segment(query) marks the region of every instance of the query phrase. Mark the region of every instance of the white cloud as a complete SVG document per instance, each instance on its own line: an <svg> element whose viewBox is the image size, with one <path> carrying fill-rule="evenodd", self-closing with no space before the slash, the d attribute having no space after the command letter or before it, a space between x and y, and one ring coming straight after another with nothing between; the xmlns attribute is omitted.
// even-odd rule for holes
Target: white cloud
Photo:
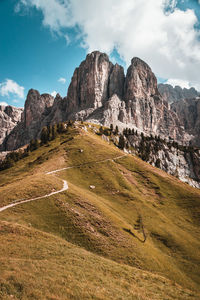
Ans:
<svg viewBox="0 0 200 300"><path fill-rule="evenodd" d="M99 1L89 0L21 0L22 5L28 7L35 7L43 13L43 24L49 27L52 31L64 36L69 28L75 27L79 38L81 37L81 46L86 48L89 52L94 50L98 50L110 53L115 48L128 65L132 57L137 56L144 60L150 65L157 76L164 78L176 78L189 82L193 85L199 85L200 81L200 33L195 26L198 21L194 11L190 9L182 11L176 7L177 0L128 0L124 1L118 0L103 0Z"/></svg>
<svg viewBox="0 0 200 300"><path fill-rule="evenodd" d="M61 76L58 80L58 82L62 83L63 84L64 84L66 83L66 79L62 77Z"/></svg>
<svg viewBox="0 0 200 300"><path fill-rule="evenodd" d="M12 100L13 103L19 103L20 101L16 99Z"/></svg>
<svg viewBox="0 0 200 300"><path fill-rule="evenodd" d="M23 87L19 85L14 81L10 79L6 79L6 81L2 83L0 83L0 95L3 96L10 96L10 94L13 94L19 97L20 98L24 98L24 87Z"/></svg>
<svg viewBox="0 0 200 300"><path fill-rule="evenodd" d="M4 102L0 102L0 105L4 106L8 106L8 103Z"/></svg>
<svg viewBox="0 0 200 300"><path fill-rule="evenodd" d="M54 90L51 94L51 96L53 96L55 98L57 94L56 90L55 92Z"/></svg>
<svg viewBox="0 0 200 300"><path fill-rule="evenodd" d="M163 83L168 84L169 84L173 86L173 87L178 86L182 87L180 88L185 88L189 89L189 88L193 87L198 91L200 91L200 83L193 84L188 81L179 79L175 79L171 78L173 79L169 79L165 82Z"/></svg>
<svg viewBox="0 0 200 300"><path fill-rule="evenodd" d="M188 81L177 79L168 79L165 83L165 84L169 84L173 86L173 87L178 86L182 87L180 88L185 88L189 89L190 87L190 85Z"/></svg>

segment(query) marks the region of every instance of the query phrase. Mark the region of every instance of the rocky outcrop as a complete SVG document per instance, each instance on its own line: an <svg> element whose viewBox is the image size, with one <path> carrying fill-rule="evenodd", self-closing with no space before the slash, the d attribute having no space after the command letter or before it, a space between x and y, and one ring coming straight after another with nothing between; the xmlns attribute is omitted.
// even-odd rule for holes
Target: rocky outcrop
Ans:
<svg viewBox="0 0 200 300"><path fill-rule="evenodd" d="M194 187L200 188L200 150L188 147L184 147L172 142L167 142L159 139L159 140L152 137L143 138L139 135L132 135L132 134L125 137L126 142L135 150L130 151L138 155L144 160L152 165L157 167L163 170L169 174L177 177L183 182L185 182Z"/></svg>
<svg viewBox="0 0 200 300"><path fill-rule="evenodd" d="M171 109L177 114L180 120L184 127L184 129L190 136L191 134L191 144L195 145L200 147L200 98L196 98L194 99L186 99L176 102L171 105Z"/></svg>
<svg viewBox="0 0 200 300"><path fill-rule="evenodd" d="M124 99L127 101L135 99L135 98L144 99L148 97L154 96L160 94L158 93L157 84L157 80L151 69L145 62L140 59L136 57L132 59L131 64L128 69L125 81L124 92Z"/></svg>
<svg viewBox="0 0 200 300"><path fill-rule="evenodd" d="M51 108L55 99L49 94L44 94L40 95L40 94L37 90L31 89L28 93L23 113L21 122L19 122L5 139L2 146L2 150L11 150L16 149L30 142L30 140L37 137L41 130L44 125L46 125L45 119L46 119L51 111Z"/></svg>
<svg viewBox="0 0 200 300"><path fill-rule="evenodd" d="M200 94L195 88L191 87L190 89L182 88L180 86L176 86L174 87L168 84L158 84L158 89L163 98L164 99L170 103L171 103L185 99L191 99L199 96Z"/></svg>
<svg viewBox="0 0 200 300"><path fill-rule="evenodd" d="M21 117L23 110L22 108L18 108L10 106L1 106L0 104L0 146L4 140L18 123L21 121Z"/></svg>
<svg viewBox="0 0 200 300"><path fill-rule="evenodd" d="M109 77L109 98L113 96L115 93L121 100L123 97L124 90L124 86L125 78L124 71L123 67L117 64L115 64L114 67L113 67Z"/></svg>
<svg viewBox="0 0 200 300"><path fill-rule="evenodd" d="M138 58L133 58L130 66L128 69L126 77L124 81L124 87L122 92L117 91L107 99L101 109L95 110L92 114L86 115L84 119L93 122L97 122L97 120L102 124L108 126L112 123L115 127L116 125L121 129L126 127L133 128L137 128L138 131L147 134L152 134L159 135L162 137L171 137L177 140L188 142L189 136L184 134L184 132L175 112L171 110L167 102L161 96L157 88L157 80L150 67L144 62ZM76 115L77 120L80 115ZM118 78L122 78L122 76L118 76ZM119 81L122 83L123 80Z"/></svg>
<svg viewBox="0 0 200 300"><path fill-rule="evenodd" d="M184 130L185 124L179 107L171 109L169 104L160 94L157 87L157 80L151 69L145 62L138 58L133 58L125 78L123 68L117 64L113 65L106 54L96 51L88 54L86 58L74 72L68 91L67 96L63 98L58 94L54 100L52 96L46 94L40 95L36 90L30 90L27 97L22 121L15 130L14 132L9 135L4 143L4 150L8 150L16 148L28 142L39 135L42 126L72 119L77 120L84 120L109 126L112 122L113 126L118 126L121 131L124 127L134 128L147 135L152 134L159 135L163 138L172 138L180 142L187 143L192 138L191 134L198 134L196 129L192 131L188 130Z"/></svg>
<svg viewBox="0 0 200 300"><path fill-rule="evenodd" d="M29 90L25 104L24 113L24 124L26 128L31 126L34 127L34 126L43 116L48 115L48 114L50 110L49 110L52 106L54 101L54 97L48 94L44 94L40 95L40 93L36 90L33 89Z"/></svg>
<svg viewBox="0 0 200 300"><path fill-rule="evenodd" d="M55 98L48 94L41 94L37 91L32 89L28 93L24 109L20 123L19 112L12 111L13 108L0 109L0 115L2 122L2 128L0 133L4 141L1 147L1 151L6 151L16 149L30 142L31 139L39 137L43 126L65 121L69 119L78 120L83 120L108 126L118 126L120 131L127 127L136 130L146 136L159 136L167 141L175 140L182 144L187 144L192 143L200 146L199 138L200 126L200 99L196 97L196 91L193 89L188 90L177 87L174 90L171 86L160 85L158 90L157 84L157 80L151 69L145 62L138 58L133 58L125 76L123 68L117 64L113 65L106 54L96 51L88 54L86 58L74 72L68 91L67 96L62 98L58 93ZM161 168L167 172L173 175L177 174L180 179L187 182L192 181L198 182L200 176L198 172L200 156L196 151L192 157L190 153L184 153L169 149L165 143L165 148L160 149L152 155L150 163L155 164L159 159ZM184 100L180 100L180 96L184 98L194 94L196 98ZM179 100L170 105L171 98ZM133 141L129 141L135 148L138 144ZM187 166L184 170L184 164ZM194 187L196 183L192 183Z"/></svg>
<svg viewBox="0 0 200 300"><path fill-rule="evenodd" d="M86 58L75 71L72 78L68 91L66 106L66 110L68 114L76 112L81 110L94 109L101 107L108 97L109 85L109 77L113 66L106 54L95 51L94 53L88 54Z"/></svg>

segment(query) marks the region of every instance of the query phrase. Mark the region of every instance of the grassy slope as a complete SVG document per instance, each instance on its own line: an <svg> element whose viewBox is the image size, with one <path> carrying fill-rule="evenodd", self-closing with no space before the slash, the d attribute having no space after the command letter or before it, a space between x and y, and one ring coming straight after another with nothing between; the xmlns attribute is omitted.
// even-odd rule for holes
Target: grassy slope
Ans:
<svg viewBox="0 0 200 300"><path fill-rule="evenodd" d="M16 280L21 283L24 295L31 291L30 285L31 281L35 281L35 273L52 283L52 299L66 298L78 299L82 296L97 299L105 298L122 299L183 299L189 299L189 295L174 294L176 289L172 283L176 282L192 290L197 290L200 282L200 272L198 267L200 260L199 250L200 246L198 220L200 209L200 192L180 182L176 179L134 157L127 156L118 160L98 163L93 162L122 155L121 151L102 141L98 136L82 131L79 136L76 129L51 143L49 147L43 147L32 153L32 155L17 163L15 167L0 174L1 191L0 198L1 205L11 202L15 199L41 195L54 189L59 189L62 184L60 178L67 179L69 186L69 191L55 195L50 198L20 205L1 213L0 218L9 222L6 226L19 228L16 223L20 224L29 231L29 235L23 241L16 234L12 235L3 234L6 241L4 247L9 247L13 254L10 259L1 243L0 248L1 257L9 263L7 267L3 264L3 293L10 293L4 288L4 284L11 285L12 290L17 294L17 288L13 287L12 280ZM23 264L28 264L27 260L32 259L32 254L39 255L44 249L43 241L38 240L35 229L49 233L49 245L52 245L52 260L54 251L61 250L54 242L55 236L62 238L62 243L68 242L68 246L76 250L79 267L61 271L59 266L64 263L66 255L73 260L67 249L62 261L61 256L57 260L55 276L61 278L69 275L74 285L66 284L65 289L60 290L60 284L49 272L51 267L47 268L46 263L50 264L50 257L37 262L37 268L41 268L41 274L30 261L29 271L33 276L26 285L26 270L17 275L12 269L22 268ZM147 270L169 278L173 281L167 282L166 287L162 286L160 276L153 285L155 276L150 272L144 281L141 269ZM143 234L134 230L134 225L139 215L142 216L147 239L143 244ZM54 175L43 175L44 172L67 166L80 165L79 167L63 171ZM86 270L86 264L88 269L84 274L84 283L82 287L78 286L79 292L74 290L78 283L78 274ZM23 243L28 253L24 253L23 261L17 259L17 254ZM40 287L39 282L36 288L38 294L33 299L39 299L43 297L38 293L45 293L47 298L47 290L39 291ZM131 274L137 270L139 280L134 282ZM115 274L125 274L125 270L130 270L123 279ZM88 286L89 293L84 295L84 284ZM89 185L95 185L96 189L90 190ZM13 274L14 278L10 281L8 274ZM66 140L73 136L73 140L61 143ZM94 272L92 267L93 263L98 272ZM100 293L94 289L98 284ZM81 248L96 254L90 254ZM70 293L64 296L64 290ZM103 256L111 260L103 260ZM134 289L129 288L134 283ZM140 287L144 290L141 295ZM129 233L123 229L130 229Z"/></svg>

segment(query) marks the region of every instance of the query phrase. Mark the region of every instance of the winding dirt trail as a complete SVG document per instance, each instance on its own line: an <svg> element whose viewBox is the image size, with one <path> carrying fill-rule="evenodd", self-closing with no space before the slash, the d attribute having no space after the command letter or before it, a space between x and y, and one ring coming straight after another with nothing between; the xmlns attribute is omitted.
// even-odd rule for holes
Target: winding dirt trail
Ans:
<svg viewBox="0 0 200 300"><path fill-rule="evenodd" d="M63 182L63 188L60 190L41 196L35 198L27 199L21 201L15 200L16 201L0 208L0 212L1 212L9 208L25 203L41 199L46 198L51 196L65 191L69 189L68 184L66 180L62 180ZM60 169L55 170L45 173L45 175L49 175L54 174L61 171L65 170L82 166L95 163L99 163L109 161L114 161L119 159L127 155L128 154L125 154L112 159L112 158L96 161L85 163L73 166L71 166Z"/></svg>

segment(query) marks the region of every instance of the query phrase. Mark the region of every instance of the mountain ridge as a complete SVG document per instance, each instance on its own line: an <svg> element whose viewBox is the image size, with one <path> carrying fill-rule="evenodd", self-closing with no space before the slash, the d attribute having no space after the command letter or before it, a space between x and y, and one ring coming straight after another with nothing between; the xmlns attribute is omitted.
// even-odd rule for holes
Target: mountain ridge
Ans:
<svg viewBox="0 0 200 300"><path fill-rule="evenodd" d="M171 104L160 94L156 78L150 67L143 61L137 57L133 58L125 76L123 67L117 64L113 65L107 54L95 51L86 56L86 58L75 70L69 86L67 96L62 98L58 93L55 98L48 94L40 94L37 90L31 89L28 94L21 120L9 133L4 139L0 147L1 151L12 151L30 142L30 140L40 138L41 132L43 127L48 126L71 119L85 121L100 124L109 127L111 126L118 127L120 132L127 128L133 129L146 136L159 136L162 140L178 142L180 146L182 145L200 147L199 131L200 132L200 99L181 100ZM199 181L200 174L196 173L196 168L191 159L182 152L181 166L177 164L178 159L176 155L172 154L170 163L168 163L167 169L165 161L169 159L164 153L168 152L171 153L171 149L167 148L157 159L161 159L163 167L166 171L172 172L176 175L176 168L180 169L177 174L187 174L197 181ZM133 148L134 143L131 139L129 142ZM186 170L183 170L183 161L186 165ZM197 152L197 159L197 163L199 160L199 156Z"/></svg>
<svg viewBox="0 0 200 300"><path fill-rule="evenodd" d="M131 155L126 155L120 150L104 141L97 131L100 126L78 122L67 126L66 130L55 139L31 152L30 155L19 161L10 169L0 172L1 192L0 198L1 206L13 203L16 199L40 196L61 188L62 180L67 180L70 189L46 198L21 204L1 212L0 232L3 243L0 244L1 254L1 282L0 295L6 297L12 295L17 299L55 297L66 300L66 295L76 295L78 299L95 297L113 299L128 297L134 299L166 299L198 299L200 273L198 266L199 252L195 251L199 246L199 191L181 182L175 178ZM138 228L139 216L142 221L147 238L144 243L143 235ZM50 175L44 176L44 174L58 169L64 169L55 176ZM114 161L119 155L124 156L120 160ZM97 163L104 158L105 162Z"/></svg>

